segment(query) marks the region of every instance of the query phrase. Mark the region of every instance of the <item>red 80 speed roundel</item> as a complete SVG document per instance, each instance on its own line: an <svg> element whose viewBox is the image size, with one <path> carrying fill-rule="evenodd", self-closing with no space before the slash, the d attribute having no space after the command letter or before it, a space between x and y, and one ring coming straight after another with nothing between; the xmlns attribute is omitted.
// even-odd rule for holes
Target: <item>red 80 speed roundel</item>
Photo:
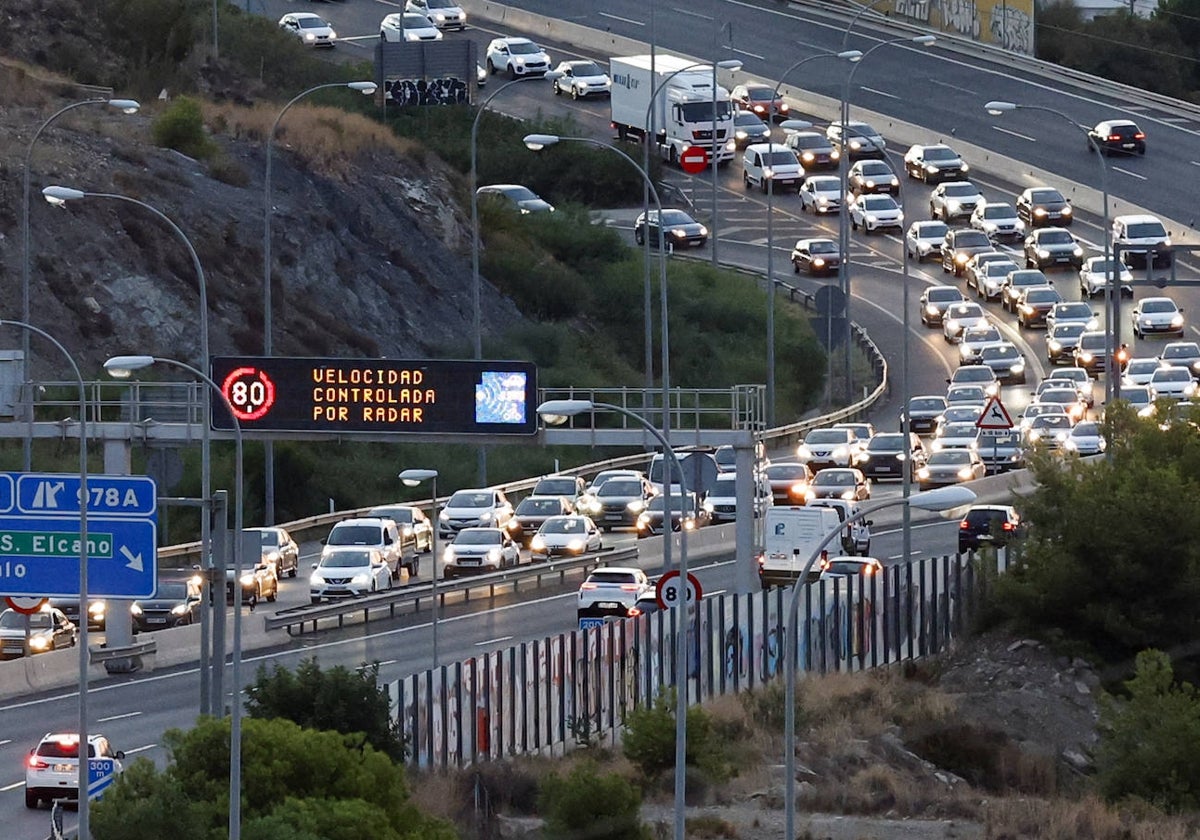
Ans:
<svg viewBox="0 0 1200 840"><path fill-rule="evenodd" d="M255 421L266 415L274 404L276 396L275 384L264 370L249 366L237 367L227 375L221 385L222 392L231 405L235 416L239 421Z"/></svg>
<svg viewBox="0 0 1200 840"><path fill-rule="evenodd" d="M680 585L680 574L678 570L671 570L663 575L656 584L656 597L660 608L666 610L677 606L684 597L689 605L700 601L703 596L703 592L699 581L692 573L688 573L686 585Z"/></svg>

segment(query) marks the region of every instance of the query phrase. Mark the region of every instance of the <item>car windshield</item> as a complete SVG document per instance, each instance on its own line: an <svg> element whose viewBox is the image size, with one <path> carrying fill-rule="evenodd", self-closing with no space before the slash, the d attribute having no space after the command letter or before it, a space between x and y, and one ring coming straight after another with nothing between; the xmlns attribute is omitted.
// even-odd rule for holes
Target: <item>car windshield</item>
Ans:
<svg viewBox="0 0 1200 840"><path fill-rule="evenodd" d="M515 42L509 42L509 53L516 55L530 55L538 53L541 51L539 46L529 41L517 41Z"/></svg>
<svg viewBox="0 0 1200 840"><path fill-rule="evenodd" d="M1090 261L1090 271L1095 272L1111 273L1114 267L1114 261L1107 258L1096 258ZM1117 267L1119 271L1126 270L1124 263L1117 263Z"/></svg>
<svg viewBox="0 0 1200 840"><path fill-rule="evenodd" d="M259 531L261 535L261 546L268 548L276 548L281 544L282 538L280 533L272 530Z"/></svg>
<svg viewBox="0 0 1200 840"><path fill-rule="evenodd" d="M910 409L914 411L941 411L946 407L944 399L938 398L915 398L909 401Z"/></svg>
<svg viewBox="0 0 1200 840"><path fill-rule="evenodd" d="M847 442L848 435L846 431L842 430L837 430L829 429L827 430L815 430L810 432L806 437L804 443L810 445L818 445L843 444Z"/></svg>
<svg viewBox="0 0 1200 840"><path fill-rule="evenodd" d="M560 501L556 498L529 498L523 499L514 511L518 515L550 515L562 512L562 506Z"/></svg>
<svg viewBox="0 0 1200 840"><path fill-rule="evenodd" d="M736 493L736 479L732 478L722 478L715 482L712 488L710 495L716 497L734 497Z"/></svg>
<svg viewBox="0 0 1200 840"><path fill-rule="evenodd" d="M1176 311L1177 308L1173 301L1162 299L1150 299L1142 302L1142 312L1147 313L1168 313Z"/></svg>
<svg viewBox="0 0 1200 840"><path fill-rule="evenodd" d="M949 424L944 427L941 437L946 438L975 438L978 434L979 430L974 423L968 422L958 422Z"/></svg>
<svg viewBox="0 0 1200 840"><path fill-rule="evenodd" d="M1100 433L1098 424L1094 422L1089 421L1079 423L1072 431L1072 436L1079 437L1098 437Z"/></svg>
<svg viewBox="0 0 1200 840"><path fill-rule="evenodd" d="M1007 521L1008 517L1006 511L1000 509L990 508L968 510L965 520L973 526L990 526L993 522L998 524Z"/></svg>
<svg viewBox="0 0 1200 840"><path fill-rule="evenodd" d="M860 164L860 173L865 176L891 175L892 173L890 168L886 163L879 161L867 161Z"/></svg>
<svg viewBox="0 0 1200 840"><path fill-rule="evenodd" d="M1064 303L1056 306L1054 313L1057 318L1092 318L1092 313L1089 305L1085 303Z"/></svg>
<svg viewBox="0 0 1200 840"><path fill-rule="evenodd" d="M625 584L635 584L638 582L634 573L630 572L604 571L597 571L588 576L587 582L594 583L618 585Z"/></svg>
<svg viewBox="0 0 1200 840"><path fill-rule="evenodd" d="M972 385L956 386L952 387L947 396L947 400L951 402L970 402L972 403L985 401L987 396L983 388Z"/></svg>
<svg viewBox="0 0 1200 840"><path fill-rule="evenodd" d="M501 540L499 531L492 529L466 529L458 533L453 544L460 545L496 545L500 544Z"/></svg>
<svg viewBox="0 0 1200 840"><path fill-rule="evenodd" d="M609 497L632 496L640 496L642 493L642 487L641 482L615 479L604 482L596 495Z"/></svg>
<svg viewBox="0 0 1200 840"><path fill-rule="evenodd" d="M957 466L966 465L971 463L971 459L969 451L961 450L944 450L931 455L929 461L929 465L952 465Z"/></svg>
<svg viewBox="0 0 1200 840"><path fill-rule="evenodd" d="M761 119L752 112L746 111L739 111L735 116L735 125L740 126L753 126L757 127L765 125Z"/></svg>
<svg viewBox="0 0 1200 840"><path fill-rule="evenodd" d="M978 189L969 183L963 183L961 184L950 184L945 186L944 190L944 194L949 197L968 197L978 195Z"/></svg>
<svg viewBox="0 0 1200 840"><path fill-rule="evenodd" d="M815 254L828 254L837 252L837 244L830 240L816 240L809 243L809 252Z"/></svg>
<svg viewBox="0 0 1200 840"><path fill-rule="evenodd" d="M1085 350L1102 351L1105 345L1106 333L1102 332L1089 331L1081 334L1079 345L1080 349Z"/></svg>
<svg viewBox="0 0 1200 840"><path fill-rule="evenodd" d="M335 526L328 536L326 544L337 546L368 545L378 545L382 543L382 528L377 525L352 525L343 527Z"/></svg>
<svg viewBox="0 0 1200 840"><path fill-rule="evenodd" d="M918 225L916 235L922 238L939 239L944 237L948 229L946 224L938 222L932 223L923 223Z"/></svg>
<svg viewBox="0 0 1200 840"><path fill-rule="evenodd" d="M577 484L575 478L565 478L551 479L547 478L541 480L536 484L532 495L561 496L572 496L576 493Z"/></svg>
<svg viewBox="0 0 1200 840"><path fill-rule="evenodd" d="M1022 270L1010 273L1010 284L1013 286L1031 286L1046 285L1047 281L1045 276L1042 272L1034 270Z"/></svg>
<svg viewBox="0 0 1200 840"><path fill-rule="evenodd" d="M1029 195L1031 202L1035 204L1052 204L1065 203L1065 200L1061 193L1056 190L1049 189L1033 190Z"/></svg>
<svg viewBox="0 0 1200 840"><path fill-rule="evenodd" d="M984 218L991 219L1006 219L1013 218L1015 214L1011 207L1005 204L992 204L985 206L982 214Z"/></svg>
<svg viewBox="0 0 1200 840"><path fill-rule="evenodd" d="M157 587L154 599L178 601L186 600L188 596L188 585L185 583L166 583L160 582Z"/></svg>
<svg viewBox="0 0 1200 840"><path fill-rule="evenodd" d="M1150 388L1143 386L1123 386L1121 389L1121 398L1135 405L1143 405L1151 403Z"/></svg>
<svg viewBox="0 0 1200 840"><path fill-rule="evenodd" d="M1066 414L1047 414L1038 417L1033 421L1032 428L1039 429L1066 429L1071 427L1071 419Z"/></svg>
<svg viewBox="0 0 1200 840"><path fill-rule="evenodd" d="M879 136L877 131L868 124L859 122L851 122L846 124L846 133L850 136L870 139Z"/></svg>
<svg viewBox="0 0 1200 840"><path fill-rule="evenodd" d="M1057 340L1076 338L1080 337L1086 329L1086 324L1077 323L1056 324L1051 331L1050 335Z"/></svg>
<svg viewBox="0 0 1200 840"><path fill-rule="evenodd" d="M408 13L403 16L403 24L405 28L419 29L420 28L428 28L433 25L424 15L417 13ZM516 52L515 48L511 51Z"/></svg>
<svg viewBox="0 0 1200 840"><path fill-rule="evenodd" d="M679 107L683 117L688 122L712 122L714 106L711 100L706 101L682 103ZM717 114L718 120L728 119L732 112L731 100L717 102Z"/></svg>
<svg viewBox="0 0 1200 840"><path fill-rule="evenodd" d="M962 300L962 294L958 289L951 287L942 287L928 290L927 295L927 300L931 302L950 302Z"/></svg>
<svg viewBox="0 0 1200 840"><path fill-rule="evenodd" d="M586 530L586 525L583 519L572 517L556 517L547 520L541 528L541 532L545 534L583 534Z"/></svg>
<svg viewBox="0 0 1200 840"><path fill-rule="evenodd" d="M1041 231L1038 237L1038 243L1042 245L1053 244L1073 244L1074 240L1071 234L1064 230Z"/></svg>
<svg viewBox="0 0 1200 840"><path fill-rule="evenodd" d="M763 155L763 165L770 166L794 166L798 164L795 154L790 151L779 151L777 150Z"/></svg>
<svg viewBox="0 0 1200 840"><path fill-rule="evenodd" d="M695 224L695 221L687 214L681 211L675 210L665 210L662 215L662 219L665 225L671 226L676 225L686 225Z"/></svg>
<svg viewBox="0 0 1200 840"><path fill-rule="evenodd" d="M301 28L326 28L330 25L319 17L302 17L298 19L298 21Z"/></svg>
<svg viewBox="0 0 1200 840"><path fill-rule="evenodd" d="M867 446L868 451L895 451L905 449L904 442L904 438L903 434L881 433L871 439Z"/></svg>
<svg viewBox="0 0 1200 840"><path fill-rule="evenodd" d="M483 508L492 506L494 499L491 493L484 493L460 491L453 494L448 501L446 506L452 508Z"/></svg>
<svg viewBox="0 0 1200 840"><path fill-rule="evenodd" d="M1162 354L1162 359L1186 359L1200 356L1200 345L1193 343L1186 343L1184 344L1174 344L1164 347Z"/></svg>
<svg viewBox="0 0 1200 840"><path fill-rule="evenodd" d="M327 554L321 561L321 566L328 568L338 568L365 567L371 564L372 553L365 551L338 551Z"/></svg>
<svg viewBox="0 0 1200 840"><path fill-rule="evenodd" d="M578 77L585 77L600 76L605 75L599 66L592 62L576 62L571 65L572 73Z"/></svg>
<svg viewBox="0 0 1200 840"><path fill-rule="evenodd" d="M965 331L963 338L964 343L974 343L998 341L1002 338L998 328L990 326L985 328L975 328Z"/></svg>
<svg viewBox="0 0 1200 840"><path fill-rule="evenodd" d="M789 141L789 145L799 148L806 149L811 149L828 148L828 141L819 135L810 133L795 133L790 136Z"/></svg>
<svg viewBox="0 0 1200 840"><path fill-rule="evenodd" d="M1192 379L1191 375L1186 368L1159 368L1153 375L1151 380L1152 384L1156 384L1166 382L1183 382Z"/></svg>
<svg viewBox="0 0 1200 840"><path fill-rule="evenodd" d="M834 469L827 469L818 473L814 483L821 485L838 486L852 486L856 484L856 478L852 472Z"/></svg>
<svg viewBox="0 0 1200 840"><path fill-rule="evenodd" d="M985 246L990 249L992 245L991 241L986 234L981 231L961 231L957 235L954 241L955 246L959 248L984 247Z"/></svg>
<svg viewBox="0 0 1200 840"><path fill-rule="evenodd" d="M963 319L964 318L979 318L983 317L983 313L981 309L977 304L967 303L961 304L950 307L948 314L953 318Z"/></svg>
<svg viewBox="0 0 1200 840"><path fill-rule="evenodd" d="M1007 360L1019 358L1020 355L1016 348L1010 345L1001 345L985 348L981 353L981 358L985 361Z"/></svg>
<svg viewBox="0 0 1200 840"><path fill-rule="evenodd" d="M768 102L774 99L774 89L766 86L760 87L747 87L746 92L747 98L751 100Z"/></svg>
<svg viewBox="0 0 1200 840"><path fill-rule="evenodd" d="M990 448L1013 447L1019 445L1019 436L1014 432L1003 431L1001 432L992 432L980 436L980 451L985 457Z"/></svg>
<svg viewBox="0 0 1200 840"><path fill-rule="evenodd" d="M1157 359L1134 359L1129 362L1125 371L1126 375L1133 374L1139 374L1152 373L1160 367L1159 363Z"/></svg>
<svg viewBox="0 0 1200 840"><path fill-rule="evenodd" d="M841 187L838 179L834 177L819 177L817 178L811 178L806 181L806 185L810 186L814 192L828 192L837 193Z"/></svg>
<svg viewBox="0 0 1200 840"><path fill-rule="evenodd" d="M1166 238L1166 232L1164 226L1157 222L1145 222L1128 225L1126 234L1128 238Z"/></svg>
<svg viewBox="0 0 1200 840"><path fill-rule="evenodd" d="M695 498L694 494L688 493L685 499L678 492L671 493L669 509L673 511L690 511L695 509ZM654 511L662 511L667 505L667 500L665 496L656 496L647 502L647 509Z"/></svg>
<svg viewBox="0 0 1200 840"><path fill-rule="evenodd" d="M389 507L370 510L370 515L386 518L390 518L398 524L412 524L414 520L413 509L405 507Z"/></svg>
<svg viewBox="0 0 1200 840"><path fill-rule="evenodd" d="M766 470L766 475L769 480L791 480L806 477L807 471L805 466L797 464L777 464L769 466Z"/></svg>
<svg viewBox="0 0 1200 840"><path fill-rule="evenodd" d="M25 625L25 616L15 610L5 610L0 616L0 629L23 629ZM34 629L48 629L51 625L51 616L49 612L41 611L29 616L30 627Z"/></svg>
<svg viewBox="0 0 1200 840"><path fill-rule="evenodd" d="M1038 398L1040 402L1051 404L1065 405L1071 403L1077 402L1079 398L1076 390L1072 387L1065 387L1061 388L1055 387L1044 391L1040 394Z"/></svg>
<svg viewBox="0 0 1200 840"><path fill-rule="evenodd" d="M1027 303L1047 303L1059 301L1060 297L1057 291L1053 289L1035 289L1030 290L1026 293L1025 298Z"/></svg>
<svg viewBox="0 0 1200 840"><path fill-rule="evenodd" d="M993 380L995 375L990 368L979 366L969 366L965 367L960 367L955 373L953 379L956 382L980 382L985 381L989 382Z"/></svg>
<svg viewBox="0 0 1200 840"><path fill-rule="evenodd" d="M78 759L79 743L77 736L71 739L67 740L52 739L42 742L37 749L37 755L41 757L54 758L63 758ZM95 754L95 744L88 743L88 756L92 758Z"/></svg>
<svg viewBox="0 0 1200 840"><path fill-rule="evenodd" d="M892 197L887 195L866 195L861 199L863 208L874 211L898 209L898 205Z"/></svg>
<svg viewBox="0 0 1200 840"><path fill-rule="evenodd" d="M948 147L932 146L934 147L926 147L924 151L924 159L927 161L948 161L957 159L956 153Z"/></svg>

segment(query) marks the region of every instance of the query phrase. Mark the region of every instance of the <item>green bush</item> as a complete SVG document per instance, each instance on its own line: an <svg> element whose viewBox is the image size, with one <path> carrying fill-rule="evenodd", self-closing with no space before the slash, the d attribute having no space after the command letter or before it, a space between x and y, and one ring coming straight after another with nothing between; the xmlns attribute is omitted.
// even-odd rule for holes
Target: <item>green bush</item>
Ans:
<svg viewBox="0 0 1200 840"><path fill-rule="evenodd" d="M566 778L553 775L543 778L538 806L545 820L543 835L548 840L572 840L583 837L593 840L648 840L650 834L641 823L638 815L641 802L640 792L632 784L615 773L601 775L593 763L585 762L574 768Z"/></svg>
<svg viewBox="0 0 1200 840"><path fill-rule="evenodd" d="M206 134L201 107L197 101L188 97L179 97L154 121L152 131L154 142L159 146L176 150L195 159L205 159L215 154L217 147Z"/></svg>
<svg viewBox="0 0 1200 840"><path fill-rule="evenodd" d="M1200 807L1200 764L1195 760L1200 751L1200 693L1188 683L1175 684L1170 657L1158 650L1147 650L1137 654L1134 677L1125 683L1129 697L1122 701L1106 695L1101 698L1101 739L1096 753L1097 783L1102 793L1110 800L1139 797L1169 811L1193 811Z"/></svg>
<svg viewBox="0 0 1200 840"><path fill-rule="evenodd" d="M652 706L636 708L627 716L623 742L623 753L650 780L675 767L676 731L676 696L673 689L660 694ZM709 714L699 707L689 707L687 714L686 765L702 770L708 778L716 782L730 777L730 769L724 757L725 750L717 740Z"/></svg>

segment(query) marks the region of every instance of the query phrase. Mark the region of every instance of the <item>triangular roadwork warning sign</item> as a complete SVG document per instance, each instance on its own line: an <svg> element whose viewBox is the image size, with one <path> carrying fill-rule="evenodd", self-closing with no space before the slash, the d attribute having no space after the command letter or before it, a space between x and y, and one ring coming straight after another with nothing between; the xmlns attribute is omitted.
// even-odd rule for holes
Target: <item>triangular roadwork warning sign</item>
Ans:
<svg viewBox="0 0 1200 840"><path fill-rule="evenodd" d="M994 396L989 399L975 424L978 428L988 430L1006 430L1014 427L1013 420L1000 400L998 396Z"/></svg>

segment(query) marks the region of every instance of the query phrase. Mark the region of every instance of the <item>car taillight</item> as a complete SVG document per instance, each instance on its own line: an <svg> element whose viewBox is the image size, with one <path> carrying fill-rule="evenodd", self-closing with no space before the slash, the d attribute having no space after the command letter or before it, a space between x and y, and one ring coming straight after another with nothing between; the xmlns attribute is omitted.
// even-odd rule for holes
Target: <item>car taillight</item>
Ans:
<svg viewBox="0 0 1200 840"><path fill-rule="evenodd" d="M969 530L971 526L969 522L964 519L960 524L960 529L965 530Z"/></svg>
<svg viewBox="0 0 1200 840"><path fill-rule="evenodd" d="M1108 139L1112 142L1118 142L1123 138L1118 134L1111 134Z"/></svg>
<svg viewBox="0 0 1200 840"><path fill-rule="evenodd" d="M32 769L42 770L46 769L50 766L48 763L41 761L39 757L35 755L31 755L28 760L28 766Z"/></svg>
<svg viewBox="0 0 1200 840"><path fill-rule="evenodd" d="M586 590L593 590L597 588L597 584L588 582L585 582L581 587L581 589Z"/></svg>
<svg viewBox="0 0 1200 840"><path fill-rule="evenodd" d="M1134 139L1138 140L1142 140L1145 138L1145 134L1142 132L1138 132L1134 134Z"/></svg>
<svg viewBox="0 0 1200 840"><path fill-rule="evenodd" d="M635 617L643 614L641 609L634 607L632 607L627 610L627 617Z"/></svg>
<svg viewBox="0 0 1200 840"><path fill-rule="evenodd" d="M1002 525L1002 530L1007 531L1012 531L1015 529L1015 525L1010 522L1004 522Z"/></svg>
<svg viewBox="0 0 1200 840"><path fill-rule="evenodd" d="M624 584L620 587L622 591L630 591L632 592L639 591L640 587L635 584Z"/></svg>

